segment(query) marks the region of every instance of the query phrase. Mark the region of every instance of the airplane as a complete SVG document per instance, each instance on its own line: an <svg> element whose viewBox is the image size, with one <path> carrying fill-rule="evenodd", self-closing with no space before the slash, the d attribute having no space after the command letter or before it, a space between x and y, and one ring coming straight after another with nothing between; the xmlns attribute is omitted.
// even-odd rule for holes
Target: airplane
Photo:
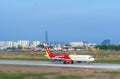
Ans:
<svg viewBox="0 0 120 79"><path fill-rule="evenodd" d="M46 55L45 56L50 59L58 61L63 61L63 64L69 64L69 63L73 64L75 62L79 62L77 63L83 62L84 62L84 61L88 63L94 61L95 60L92 56L88 55L76 55L62 54L54 54L49 50L48 46L45 46L46 51Z"/></svg>

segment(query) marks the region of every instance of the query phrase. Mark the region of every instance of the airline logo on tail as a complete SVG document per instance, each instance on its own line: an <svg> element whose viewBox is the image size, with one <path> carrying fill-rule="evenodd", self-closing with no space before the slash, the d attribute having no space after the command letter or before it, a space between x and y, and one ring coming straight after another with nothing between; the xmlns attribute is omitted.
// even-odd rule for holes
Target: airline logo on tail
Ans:
<svg viewBox="0 0 120 79"><path fill-rule="evenodd" d="M48 46L45 46L46 50L46 55L50 58L54 57L54 56L50 50L49 50Z"/></svg>

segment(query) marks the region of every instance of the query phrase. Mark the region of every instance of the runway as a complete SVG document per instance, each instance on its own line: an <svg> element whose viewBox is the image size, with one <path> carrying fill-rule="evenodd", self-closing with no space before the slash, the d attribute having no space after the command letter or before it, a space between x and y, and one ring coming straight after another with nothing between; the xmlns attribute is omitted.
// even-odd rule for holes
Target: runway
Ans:
<svg viewBox="0 0 120 79"><path fill-rule="evenodd" d="M0 64L3 65L14 65L29 66L37 66L52 67L60 67L73 68L77 68L92 69L106 69L119 70L120 68L120 64L106 64L98 63L100 64L96 63L86 64L87 63L82 63L68 64L63 64L60 62L52 62L38 61L31 61L17 60L0 60Z"/></svg>

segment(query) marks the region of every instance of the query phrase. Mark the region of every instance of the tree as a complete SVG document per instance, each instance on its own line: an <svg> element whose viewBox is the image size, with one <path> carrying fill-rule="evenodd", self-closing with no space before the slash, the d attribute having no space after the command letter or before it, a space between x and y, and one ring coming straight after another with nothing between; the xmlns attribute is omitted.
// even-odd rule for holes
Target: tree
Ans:
<svg viewBox="0 0 120 79"><path fill-rule="evenodd" d="M40 44L36 47L44 48L44 45L42 44Z"/></svg>

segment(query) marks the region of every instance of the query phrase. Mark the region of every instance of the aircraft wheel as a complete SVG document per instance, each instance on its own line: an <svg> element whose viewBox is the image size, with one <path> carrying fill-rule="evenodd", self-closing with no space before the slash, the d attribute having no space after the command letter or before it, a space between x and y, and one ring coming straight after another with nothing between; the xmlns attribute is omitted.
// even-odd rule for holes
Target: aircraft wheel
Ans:
<svg viewBox="0 0 120 79"><path fill-rule="evenodd" d="M71 64L74 64L74 61L71 61Z"/></svg>
<svg viewBox="0 0 120 79"><path fill-rule="evenodd" d="M64 61L63 64L66 64L66 61Z"/></svg>

